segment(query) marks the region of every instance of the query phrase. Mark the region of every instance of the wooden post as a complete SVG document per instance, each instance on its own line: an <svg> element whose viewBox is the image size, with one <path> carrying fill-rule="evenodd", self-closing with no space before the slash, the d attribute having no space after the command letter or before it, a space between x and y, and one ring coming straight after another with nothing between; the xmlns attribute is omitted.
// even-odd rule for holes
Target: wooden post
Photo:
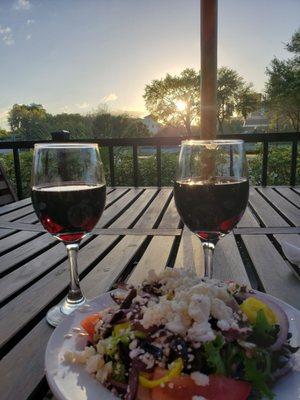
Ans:
<svg viewBox="0 0 300 400"><path fill-rule="evenodd" d="M201 121L201 139L215 139L217 134L217 7L218 5L217 0L201 0Z"/></svg>

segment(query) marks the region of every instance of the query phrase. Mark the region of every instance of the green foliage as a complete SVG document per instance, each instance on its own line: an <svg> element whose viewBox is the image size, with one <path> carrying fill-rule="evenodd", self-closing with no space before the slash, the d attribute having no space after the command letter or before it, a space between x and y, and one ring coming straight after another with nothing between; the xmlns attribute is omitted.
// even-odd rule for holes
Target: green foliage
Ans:
<svg viewBox="0 0 300 400"><path fill-rule="evenodd" d="M111 138L134 137L146 137L150 135L150 133L145 125L139 120L135 118L132 118L125 114L119 115L113 115L109 113L105 112L101 112L90 116L91 122L91 130L96 138Z"/></svg>
<svg viewBox="0 0 300 400"><path fill-rule="evenodd" d="M100 111L93 114L83 115L76 113L65 113L53 115L46 112L42 105L35 104L25 105L21 105L15 104L9 112L8 121L10 125L13 136L20 140L31 140L50 139L51 132L62 130L70 131L72 139L81 139L94 137L99 138L143 137L151 136L149 130L139 119L131 117L125 114L119 115L113 115L107 112ZM0 132L0 139L10 134L2 129Z"/></svg>
<svg viewBox="0 0 300 400"><path fill-rule="evenodd" d="M33 150L24 150L20 152L20 160L21 178L23 186L23 196L27 198L30 194L31 180L31 170L33 154ZM16 188L16 184L14 168L13 153L9 153L7 154L0 154L0 160L4 167L4 169L16 193L17 192Z"/></svg>
<svg viewBox="0 0 300 400"><path fill-rule="evenodd" d="M268 170L268 185L289 185L290 179L291 157L291 146L282 144L275 144L269 147ZM262 161L263 157L262 152L262 148L260 145L258 152L258 154L250 156L248 159L250 182L254 185L261 185ZM300 171L299 154L298 156L297 169L296 173L296 177L298 177L298 182L295 184L299 184Z"/></svg>
<svg viewBox="0 0 300 400"><path fill-rule="evenodd" d="M26 140L37 139L41 139L46 138L45 134L47 130L47 116L46 111L41 104L33 103L29 105L24 105L15 104L9 112L8 121L10 125L12 133Z"/></svg>
<svg viewBox="0 0 300 400"><path fill-rule="evenodd" d="M222 67L218 69L217 90L218 112L218 119L219 127L222 133L224 132L224 122L230 120L235 113L246 119L250 112L257 110L260 105L260 95L252 89L252 84L246 84L242 77L235 71L227 67Z"/></svg>
<svg viewBox="0 0 300 400"><path fill-rule="evenodd" d="M269 79L266 85L266 104L270 118L278 131L280 126L285 129L289 128L299 132L300 122L300 42L300 29L293 36L290 43L287 44L287 48L290 52L294 53L294 57L287 60L280 60L275 57L266 71Z"/></svg>
<svg viewBox="0 0 300 400"><path fill-rule="evenodd" d="M55 131L62 130L66 130L70 132L72 138L87 138L91 136L92 132L92 122L88 117L75 113L67 114L69 113L64 113L55 115L47 114L48 118L47 125L47 135L50 139L50 133Z"/></svg>
<svg viewBox="0 0 300 400"><path fill-rule="evenodd" d="M186 130L187 135L191 135L191 124L199 123L200 117L200 74L192 69L185 69L179 76L173 76L168 73L164 79L154 80L151 84L146 86L144 97L147 109L156 119L166 125L177 126L184 126ZM218 119L221 132L223 132L223 126L225 121L229 121L234 113L246 119L249 113L257 109L260 104L260 96L252 88L252 84L246 84L240 75L235 71L226 67L221 67L218 71L218 86L217 90L218 106Z"/></svg>
<svg viewBox="0 0 300 400"><path fill-rule="evenodd" d="M290 181L291 149L290 145L281 145L270 145L269 152L268 175L268 185L288 185ZM114 148L115 176L116 185L125 186L133 185L133 162L131 148ZM150 155L143 153L145 155L139 155L138 160L139 175L138 177L140 186L157 186L157 175L156 154ZM162 151L161 158L161 180L162 186L172 186L175 178L178 158L178 151L173 153ZM248 155L249 174L251 184L256 185L261 185L262 165L262 147L257 145L254 154ZM20 154L21 173L23 185L23 190L24 196L30 195L30 180L32 157L32 151L26 151L22 150ZM12 153L7 154L0 154L0 159L10 180L15 188L15 180L13 158ZM108 148L100 148L101 156L108 186L110 183ZM299 178L296 184L300 184L300 156L298 155L297 171L296 176Z"/></svg>
<svg viewBox="0 0 300 400"><path fill-rule="evenodd" d="M11 135L12 134L8 131L4 129L0 128L0 140L9 140Z"/></svg>
<svg viewBox="0 0 300 400"><path fill-rule="evenodd" d="M191 135L191 124L199 122L200 112L200 74L192 69L186 69L179 75L173 75L167 74L165 78L158 80L153 80L150 84L145 86L145 92L144 96L146 107L153 117L166 125L180 126L184 126L188 135Z"/></svg>

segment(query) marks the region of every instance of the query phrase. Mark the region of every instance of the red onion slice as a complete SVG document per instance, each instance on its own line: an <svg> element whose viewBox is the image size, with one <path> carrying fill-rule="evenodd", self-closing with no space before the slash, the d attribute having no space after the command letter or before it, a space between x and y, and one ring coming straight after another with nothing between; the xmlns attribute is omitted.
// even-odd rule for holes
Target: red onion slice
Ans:
<svg viewBox="0 0 300 400"><path fill-rule="evenodd" d="M270 351L278 351L287 340L289 329L289 323L288 318L284 310L276 302L265 295L257 292L252 293L247 293L245 297L247 298L251 297L255 297L263 302L269 306L277 317L277 323L280 327L276 342L270 347Z"/></svg>

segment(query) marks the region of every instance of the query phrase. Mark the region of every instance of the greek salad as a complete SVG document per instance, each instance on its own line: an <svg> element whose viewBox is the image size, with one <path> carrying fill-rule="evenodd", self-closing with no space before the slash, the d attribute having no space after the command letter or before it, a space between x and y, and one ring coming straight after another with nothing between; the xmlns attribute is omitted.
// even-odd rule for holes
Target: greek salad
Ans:
<svg viewBox="0 0 300 400"><path fill-rule="evenodd" d="M289 323L285 313L273 300L267 300L258 293L233 282L226 283L215 280L202 278L187 270L167 269L158 275L153 271L149 272L147 280L138 286L124 285L123 290L114 291L111 295L116 305L88 316L81 323L82 327L88 335L88 340L84 351L67 351L64 355L64 362L80 364L102 384L120 398L126 400L235 400L274 399L272 387L278 378L288 372L291 367L291 355L299 349L290 345Z"/></svg>

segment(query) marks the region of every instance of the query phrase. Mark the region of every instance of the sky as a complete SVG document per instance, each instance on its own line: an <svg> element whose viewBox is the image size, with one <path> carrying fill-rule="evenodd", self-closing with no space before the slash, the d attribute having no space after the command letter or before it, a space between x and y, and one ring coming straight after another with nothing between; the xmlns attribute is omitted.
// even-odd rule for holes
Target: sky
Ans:
<svg viewBox="0 0 300 400"><path fill-rule="evenodd" d="M41 104L51 113L72 112L87 113L104 106L113 111L126 111L146 114L143 97L145 85L156 79L164 77L166 73L176 74L188 67L200 69L200 0L0 0L0 127L7 128L7 113L14 103L27 104L34 102ZM265 70L273 57L286 58L290 56L284 47L300 24L300 0L219 0L218 23L218 65L231 67L239 72L247 82L252 82L257 91L264 90Z"/></svg>

